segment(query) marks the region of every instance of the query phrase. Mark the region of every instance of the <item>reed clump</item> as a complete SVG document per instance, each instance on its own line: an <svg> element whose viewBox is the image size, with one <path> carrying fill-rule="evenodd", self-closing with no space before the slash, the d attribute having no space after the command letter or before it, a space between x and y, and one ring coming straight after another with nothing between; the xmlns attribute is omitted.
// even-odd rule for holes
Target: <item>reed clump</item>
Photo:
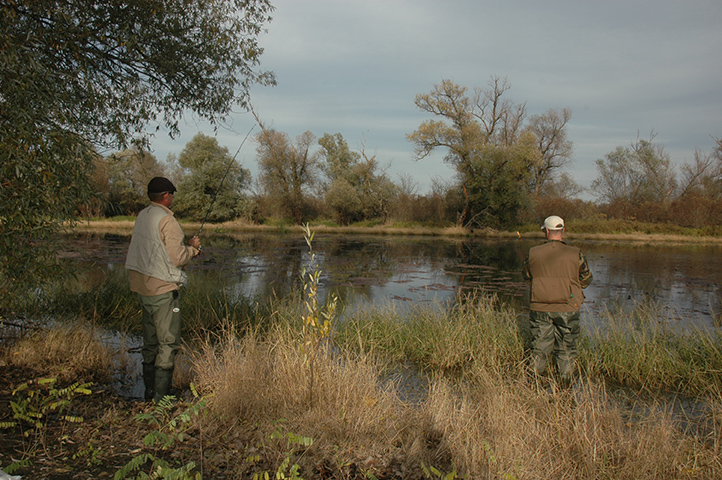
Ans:
<svg viewBox="0 0 722 480"><path fill-rule="evenodd" d="M612 383L651 393L662 391L683 393L690 396L719 394L722 390L722 334L719 329L704 331L697 327L674 327L674 318L670 321L658 305L651 302L641 302L628 311L608 310L605 315L597 320L597 327L584 338L580 362L588 375L604 379Z"/></svg>
<svg viewBox="0 0 722 480"><path fill-rule="evenodd" d="M411 362L426 371L460 374L468 370L482 367L509 372L524 359L524 340L519 327L517 314L511 309L499 305L495 296L473 295L462 299L453 309L441 304L419 305L402 314L392 306L358 311L339 326L335 340L340 346L363 353L373 353L394 361Z"/></svg>
<svg viewBox="0 0 722 480"><path fill-rule="evenodd" d="M380 367L370 358L349 355L324 349L316 357L314 367L314 394L312 404L307 393L308 370L302 350L303 338L278 325L261 337L252 331L241 338L230 328L218 339L209 338L198 350L193 361L199 390L209 396L209 408L215 420L207 426L232 437L249 451L261 451L263 465L279 465L288 453L286 443L274 441L273 435L282 423L284 431L313 439L313 444L297 460L308 473L327 462L340 468L339 474L353 464L356 469L372 470L372 465L366 464L368 459L385 461L395 456L404 438L404 410L400 409L393 382L382 382L379 376ZM237 462L232 468L239 473L248 474L257 470L253 465Z"/></svg>

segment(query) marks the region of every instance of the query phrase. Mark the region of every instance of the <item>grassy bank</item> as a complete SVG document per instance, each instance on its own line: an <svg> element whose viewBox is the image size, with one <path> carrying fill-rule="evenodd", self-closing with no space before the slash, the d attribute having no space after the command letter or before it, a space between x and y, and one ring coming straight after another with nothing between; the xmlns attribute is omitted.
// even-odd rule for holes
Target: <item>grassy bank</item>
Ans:
<svg viewBox="0 0 722 480"><path fill-rule="evenodd" d="M581 239L611 241L611 240L662 243L709 243L722 245L722 228L687 228L669 224L657 224L626 220L596 218L589 220L577 220L568 222L566 236L570 239ZM504 230L485 228L470 229L452 226L440 227L420 224L367 222L344 226L340 226L331 222L319 222L311 225L312 229L319 234L411 235L492 238L544 238L537 224L527 224ZM304 227L281 222L275 222L263 225L241 221L233 221L216 224L207 224L203 226L203 234L221 233L226 234L254 232L302 234ZM77 231L128 234L132 233L134 217L120 217L112 219L96 219L80 222L73 228ZM182 225L187 234L191 235L199 230L201 223L182 221Z"/></svg>
<svg viewBox="0 0 722 480"><path fill-rule="evenodd" d="M186 389L186 402L168 409L111 396L106 382L129 357L122 346L114 350L103 341L98 324L113 316L136 315L125 305L122 291L102 310L91 297L75 300L73 310L86 303L81 317L66 315L75 326L46 329L3 344L2 374L0 425L4 425L0 463L4 468L25 458L29 464L15 472L29 478L107 478L135 461L139 471L151 472L151 457L177 471L184 466L206 478L249 478L266 473L272 478L404 478L602 479L718 478L722 473L722 339L718 333L669 331L660 323L654 306L640 305L632 313L610 312L603 330L583 332L578 379L572 386L560 386L553 376L536 377L528 371L524 318L487 297L470 298L451 310L431 305L401 314L390 305L364 309L334 323L333 334L310 351L303 297L283 299L263 309L239 305L209 292L184 297L187 324L205 325L190 332L176 376L176 386ZM36 383L12 394L26 379L23 375L56 377L63 385L94 381L91 395L70 391L65 409L73 422L46 409L41 426L19 419L13 427L10 403L34 388L41 390L23 407L53 395ZM147 440L152 432L170 441L168 449ZM188 393L191 382L199 397Z"/></svg>

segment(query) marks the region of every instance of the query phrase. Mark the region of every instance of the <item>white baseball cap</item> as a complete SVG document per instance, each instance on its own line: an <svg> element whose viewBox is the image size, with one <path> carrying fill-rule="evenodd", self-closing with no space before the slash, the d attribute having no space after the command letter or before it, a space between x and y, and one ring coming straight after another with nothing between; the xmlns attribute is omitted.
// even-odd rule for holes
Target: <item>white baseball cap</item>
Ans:
<svg viewBox="0 0 722 480"><path fill-rule="evenodd" d="M564 229L564 221L561 217L553 215L546 218L544 224L541 228L548 230L560 230Z"/></svg>

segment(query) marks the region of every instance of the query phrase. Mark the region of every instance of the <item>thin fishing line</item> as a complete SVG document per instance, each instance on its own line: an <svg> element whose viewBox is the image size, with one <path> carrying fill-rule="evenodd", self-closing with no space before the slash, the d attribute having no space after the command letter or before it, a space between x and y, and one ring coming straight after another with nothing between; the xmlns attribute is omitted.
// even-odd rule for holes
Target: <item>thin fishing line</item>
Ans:
<svg viewBox="0 0 722 480"><path fill-rule="evenodd" d="M217 197L220 190L225 180L225 179L234 163L236 158L247 139L255 127L255 123L248 132L243 140L234 156L229 163L229 164L214 195L211 203L207 211L198 231L197 236L200 236L203 227L212 209Z"/></svg>

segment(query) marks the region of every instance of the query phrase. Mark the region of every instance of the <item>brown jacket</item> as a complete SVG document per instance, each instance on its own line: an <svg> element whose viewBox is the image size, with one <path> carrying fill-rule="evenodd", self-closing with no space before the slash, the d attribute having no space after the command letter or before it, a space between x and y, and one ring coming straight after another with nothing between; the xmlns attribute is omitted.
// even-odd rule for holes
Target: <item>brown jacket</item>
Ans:
<svg viewBox="0 0 722 480"><path fill-rule="evenodd" d="M549 241L543 244L531 248L525 264L525 277L531 281L530 309L535 311L550 312L572 312L580 309L585 297L582 290L592 282L592 275L584 256L579 248L568 245L561 241Z"/></svg>

